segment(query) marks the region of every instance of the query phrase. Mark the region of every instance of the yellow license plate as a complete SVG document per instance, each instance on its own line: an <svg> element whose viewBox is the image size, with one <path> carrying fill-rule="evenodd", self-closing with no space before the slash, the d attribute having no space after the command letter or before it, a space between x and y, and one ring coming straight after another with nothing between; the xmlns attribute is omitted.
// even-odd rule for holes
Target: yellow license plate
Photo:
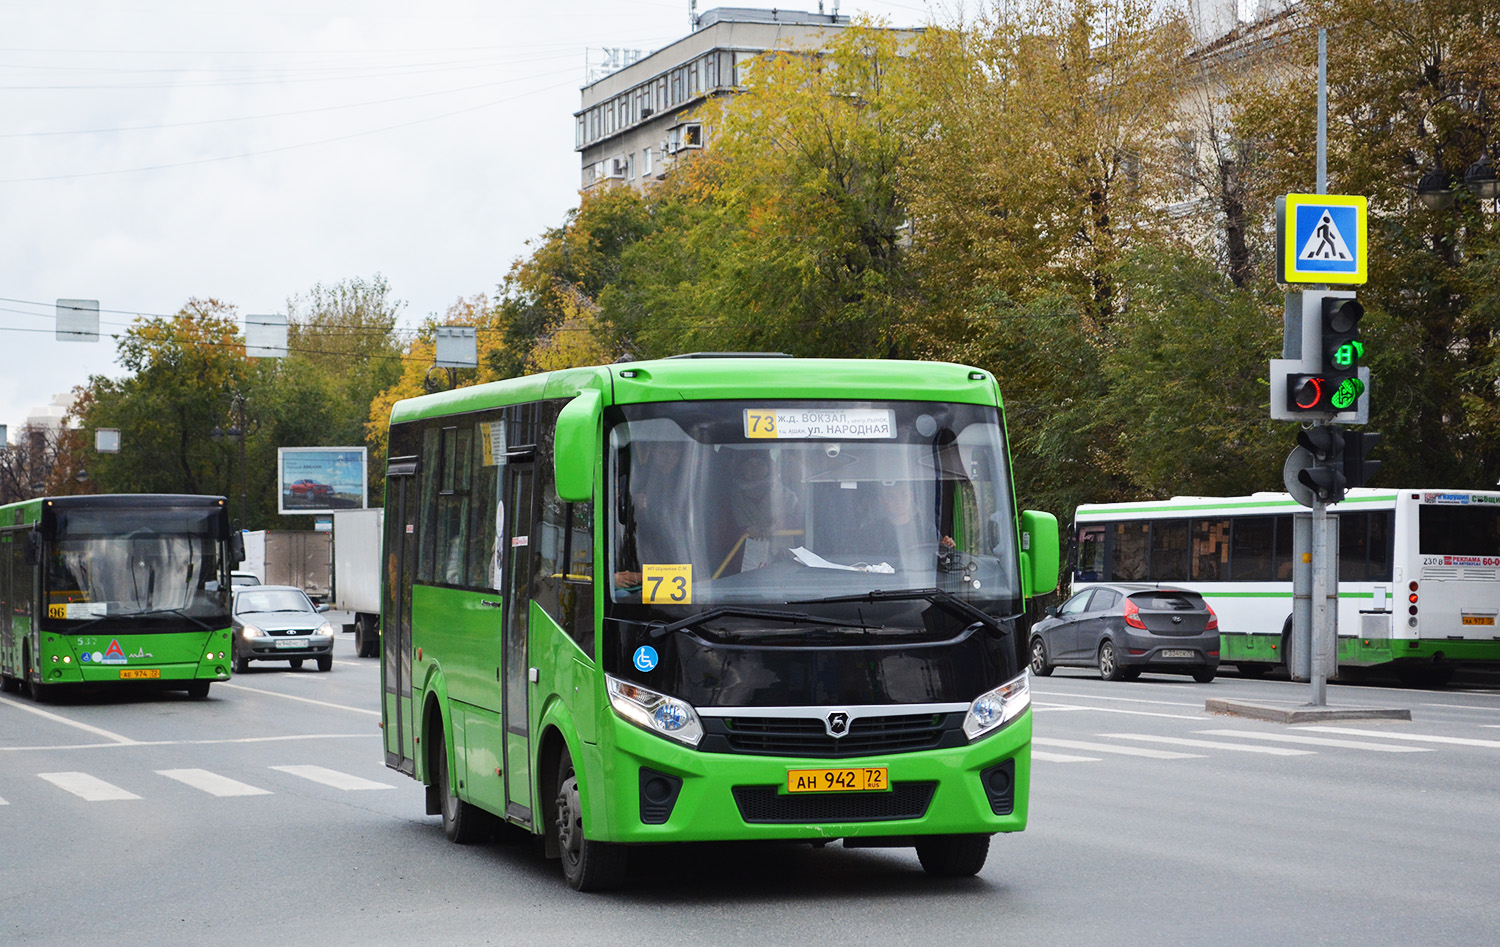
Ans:
<svg viewBox="0 0 1500 947"><path fill-rule="evenodd" d="M1494 626L1496 619L1492 616L1462 616L1462 623L1465 625Z"/></svg>
<svg viewBox="0 0 1500 947"><path fill-rule="evenodd" d="M139 669L135 670L123 669L119 673L120 679L159 679L161 675L160 669Z"/></svg>
<svg viewBox="0 0 1500 947"><path fill-rule="evenodd" d="M849 768L829 768L794 770L788 772L787 788L789 792L846 792L883 791L889 788L887 767L853 767Z"/></svg>

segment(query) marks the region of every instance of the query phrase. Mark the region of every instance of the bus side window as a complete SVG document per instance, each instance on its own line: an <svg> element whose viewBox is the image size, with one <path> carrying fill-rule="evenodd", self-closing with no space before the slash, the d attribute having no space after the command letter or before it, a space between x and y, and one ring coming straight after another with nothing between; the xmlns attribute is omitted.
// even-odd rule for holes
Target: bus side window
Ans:
<svg viewBox="0 0 1500 947"><path fill-rule="evenodd" d="M1148 578L1147 558L1150 523L1137 521L1115 523L1112 546L1111 579L1119 581L1142 580Z"/></svg>

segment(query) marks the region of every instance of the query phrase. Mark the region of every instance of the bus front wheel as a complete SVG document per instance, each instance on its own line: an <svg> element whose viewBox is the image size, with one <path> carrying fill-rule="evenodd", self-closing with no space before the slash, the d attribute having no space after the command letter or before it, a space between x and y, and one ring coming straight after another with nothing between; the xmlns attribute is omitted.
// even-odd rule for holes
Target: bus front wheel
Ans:
<svg viewBox="0 0 1500 947"><path fill-rule="evenodd" d="M558 788L554 808L554 821L564 877L570 886L579 891L603 891L617 886L624 880L628 866L628 852L623 846L587 839L584 829L578 781L569 752L565 748L560 757L557 784Z"/></svg>
<svg viewBox="0 0 1500 947"><path fill-rule="evenodd" d="M924 871L930 876L951 878L972 876L979 873L986 861L991 837L986 834L973 835L943 835L918 838L915 847L917 856Z"/></svg>

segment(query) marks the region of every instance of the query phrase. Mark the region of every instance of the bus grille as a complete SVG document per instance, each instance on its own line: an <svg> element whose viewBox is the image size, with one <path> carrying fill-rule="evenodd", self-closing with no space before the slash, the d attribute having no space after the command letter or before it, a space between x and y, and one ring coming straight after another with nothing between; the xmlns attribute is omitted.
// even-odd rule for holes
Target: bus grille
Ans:
<svg viewBox="0 0 1500 947"><path fill-rule="evenodd" d="M733 788L733 795L745 823L832 823L919 819L925 815L936 789L936 782L892 782L890 792L868 792L781 794L778 786L741 786Z"/></svg>
<svg viewBox="0 0 1500 947"><path fill-rule="evenodd" d="M744 717L705 718L706 738L700 749L712 752L826 758L844 758L925 750L951 745L962 745L962 714L929 713L854 718L846 735L836 739L828 735L824 721L820 718Z"/></svg>

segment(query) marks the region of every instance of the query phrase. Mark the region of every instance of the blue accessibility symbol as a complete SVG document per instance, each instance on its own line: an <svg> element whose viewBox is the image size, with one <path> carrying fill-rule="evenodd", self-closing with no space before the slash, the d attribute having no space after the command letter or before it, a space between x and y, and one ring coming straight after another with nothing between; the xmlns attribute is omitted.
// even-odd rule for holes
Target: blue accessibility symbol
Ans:
<svg viewBox="0 0 1500 947"><path fill-rule="evenodd" d="M633 659L634 668L645 673L652 670L657 666L659 659L656 650L650 646L642 646L634 652Z"/></svg>

